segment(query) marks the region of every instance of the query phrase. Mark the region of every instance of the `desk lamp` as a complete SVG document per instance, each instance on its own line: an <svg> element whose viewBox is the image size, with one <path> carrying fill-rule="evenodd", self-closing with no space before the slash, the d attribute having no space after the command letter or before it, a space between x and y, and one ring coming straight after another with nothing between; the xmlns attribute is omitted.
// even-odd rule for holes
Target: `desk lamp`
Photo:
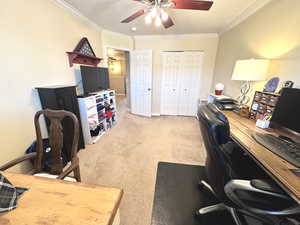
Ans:
<svg viewBox="0 0 300 225"><path fill-rule="evenodd" d="M268 73L269 60L261 59L248 59L246 60L237 60L235 64L234 70L232 76L232 80L243 81L245 81L243 85L241 87L241 95L237 99L242 107L244 105L249 102L249 96L247 96L250 90L250 81L262 81L266 79L267 71Z"/></svg>

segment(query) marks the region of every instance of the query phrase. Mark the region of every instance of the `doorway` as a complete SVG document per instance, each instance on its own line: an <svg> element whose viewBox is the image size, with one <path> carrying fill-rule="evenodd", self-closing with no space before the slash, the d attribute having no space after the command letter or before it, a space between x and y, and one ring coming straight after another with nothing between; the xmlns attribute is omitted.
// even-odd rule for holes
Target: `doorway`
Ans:
<svg viewBox="0 0 300 225"><path fill-rule="evenodd" d="M125 99L126 103L126 107L128 111L130 108L130 93L129 84L130 68L129 59L130 61L129 55L129 51L125 50L118 49L110 47L107 47L106 52L107 50L107 62L108 66L109 74L110 89L116 90L116 94L119 99Z"/></svg>

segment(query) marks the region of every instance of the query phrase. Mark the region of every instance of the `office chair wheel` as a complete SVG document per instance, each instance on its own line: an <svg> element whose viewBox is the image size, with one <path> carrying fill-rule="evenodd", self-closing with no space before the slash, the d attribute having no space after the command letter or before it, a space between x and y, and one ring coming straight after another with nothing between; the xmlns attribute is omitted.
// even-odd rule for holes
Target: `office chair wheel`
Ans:
<svg viewBox="0 0 300 225"><path fill-rule="evenodd" d="M200 209L196 211L195 212L194 216L196 221L198 222L196 223L202 224L206 224L207 222L207 215L203 214L200 213Z"/></svg>
<svg viewBox="0 0 300 225"><path fill-rule="evenodd" d="M203 220L203 214L202 216L199 212L199 210L197 210L194 215L196 219L198 222Z"/></svg>
<svg viewBox="0 0 300 225"><path fill-rule="evenodd" d="M207 188L205 186L205 184L201 179L200 181L199 179L198 184L199 189L203 190L203 189Z"/></svg>
<svg viewBox="0 0 300 225"><path fill-rule="evenodd" d="M209 193L216 198L216 194L215 193L211 187L206 181L202 180L200 181L199 181L198 185L200 190L203 190Z"/></svg>

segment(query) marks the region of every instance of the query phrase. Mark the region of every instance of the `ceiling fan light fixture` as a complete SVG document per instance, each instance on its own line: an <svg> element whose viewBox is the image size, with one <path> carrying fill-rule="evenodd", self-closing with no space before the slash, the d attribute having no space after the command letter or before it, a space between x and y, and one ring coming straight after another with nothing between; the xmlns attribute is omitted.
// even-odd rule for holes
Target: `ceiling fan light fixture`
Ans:
<svg viewBox="0 0 300 225"><path fill-rule="evenodd" d="M196 11L197 10L206 11L210 10L213 4L213 0L132 0L132 1L141 3L145 5L144 8L137 11L125 19L120 22L123 23L129 23L138 18L142 16L146 16L145 19L145 23L148 24L154 23L157 27L163 25L164 28L167 29L175 25L174 22L168 13L174 9L179 10L192 10Z"/></svg>
<svg viewBox="0 0 300 225"><path fill-rule="evenodd" d="M152 18L155 18L157 15L158 14L157 9L155 6L151 11L150 14Z"/></svg>
<svg viewBox="0 0 300 225"><path fill-rule="evenodd" d="M152 22L152 17L150 13L146 15L145 20L146 25L147 24L151 24Z"/></svg>
<svg viewBox="0 0 300 225"><path fill-rule="evenodd" d="M157 16L155 20L155 24L158 28L162 23L160 16Z"/></svg>
<svg viewBox="0 0 300 225"><path fill-rule="evenodd" d="M161 9L160 12L161 18L163 21L167 21L169 17L169 15L164 11L166 10Z"/></svg>

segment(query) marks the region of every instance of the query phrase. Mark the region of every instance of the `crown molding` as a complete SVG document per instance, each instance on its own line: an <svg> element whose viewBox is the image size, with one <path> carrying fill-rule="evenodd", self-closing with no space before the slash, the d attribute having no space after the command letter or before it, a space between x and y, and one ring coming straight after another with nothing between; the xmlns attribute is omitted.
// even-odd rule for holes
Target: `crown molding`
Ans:
<svg viewBox="0 0 300 225"><path fill-rule="evenodd" d="M123 37L133 39L133 37L132 36L117 32L105 29L102 30L103 35L105 33L111 35Z"/></svg>
<svg viewBox="0 0 300 225"><path fill-rule="evenodd" d="M221 35L232 29L244 21L259 10L272 1L273 0L257 0L253 3L240 14L229 23L225 28L221 30L219 34Z"/></svg>
<svg viewBox="0 0 300 225"><path fill-rule="evenodd" d="M52 0L55 4L69 12L73 15L80 19L84 22L90 25L96 29L96 30L101 31L104 29L99 26L99 25L92 21L87 17L83 14L76 8L71 5L64 0Z"/></svg>
<svg viewBox="0 0 300 225"><path fill-rule="evenodd" d="M220 36L216 33L199 33L195 34L187 34L163 35L137 35L132 37L136 40L142 40L159 39L182 39L199 38L217 38Z"/></svg>

